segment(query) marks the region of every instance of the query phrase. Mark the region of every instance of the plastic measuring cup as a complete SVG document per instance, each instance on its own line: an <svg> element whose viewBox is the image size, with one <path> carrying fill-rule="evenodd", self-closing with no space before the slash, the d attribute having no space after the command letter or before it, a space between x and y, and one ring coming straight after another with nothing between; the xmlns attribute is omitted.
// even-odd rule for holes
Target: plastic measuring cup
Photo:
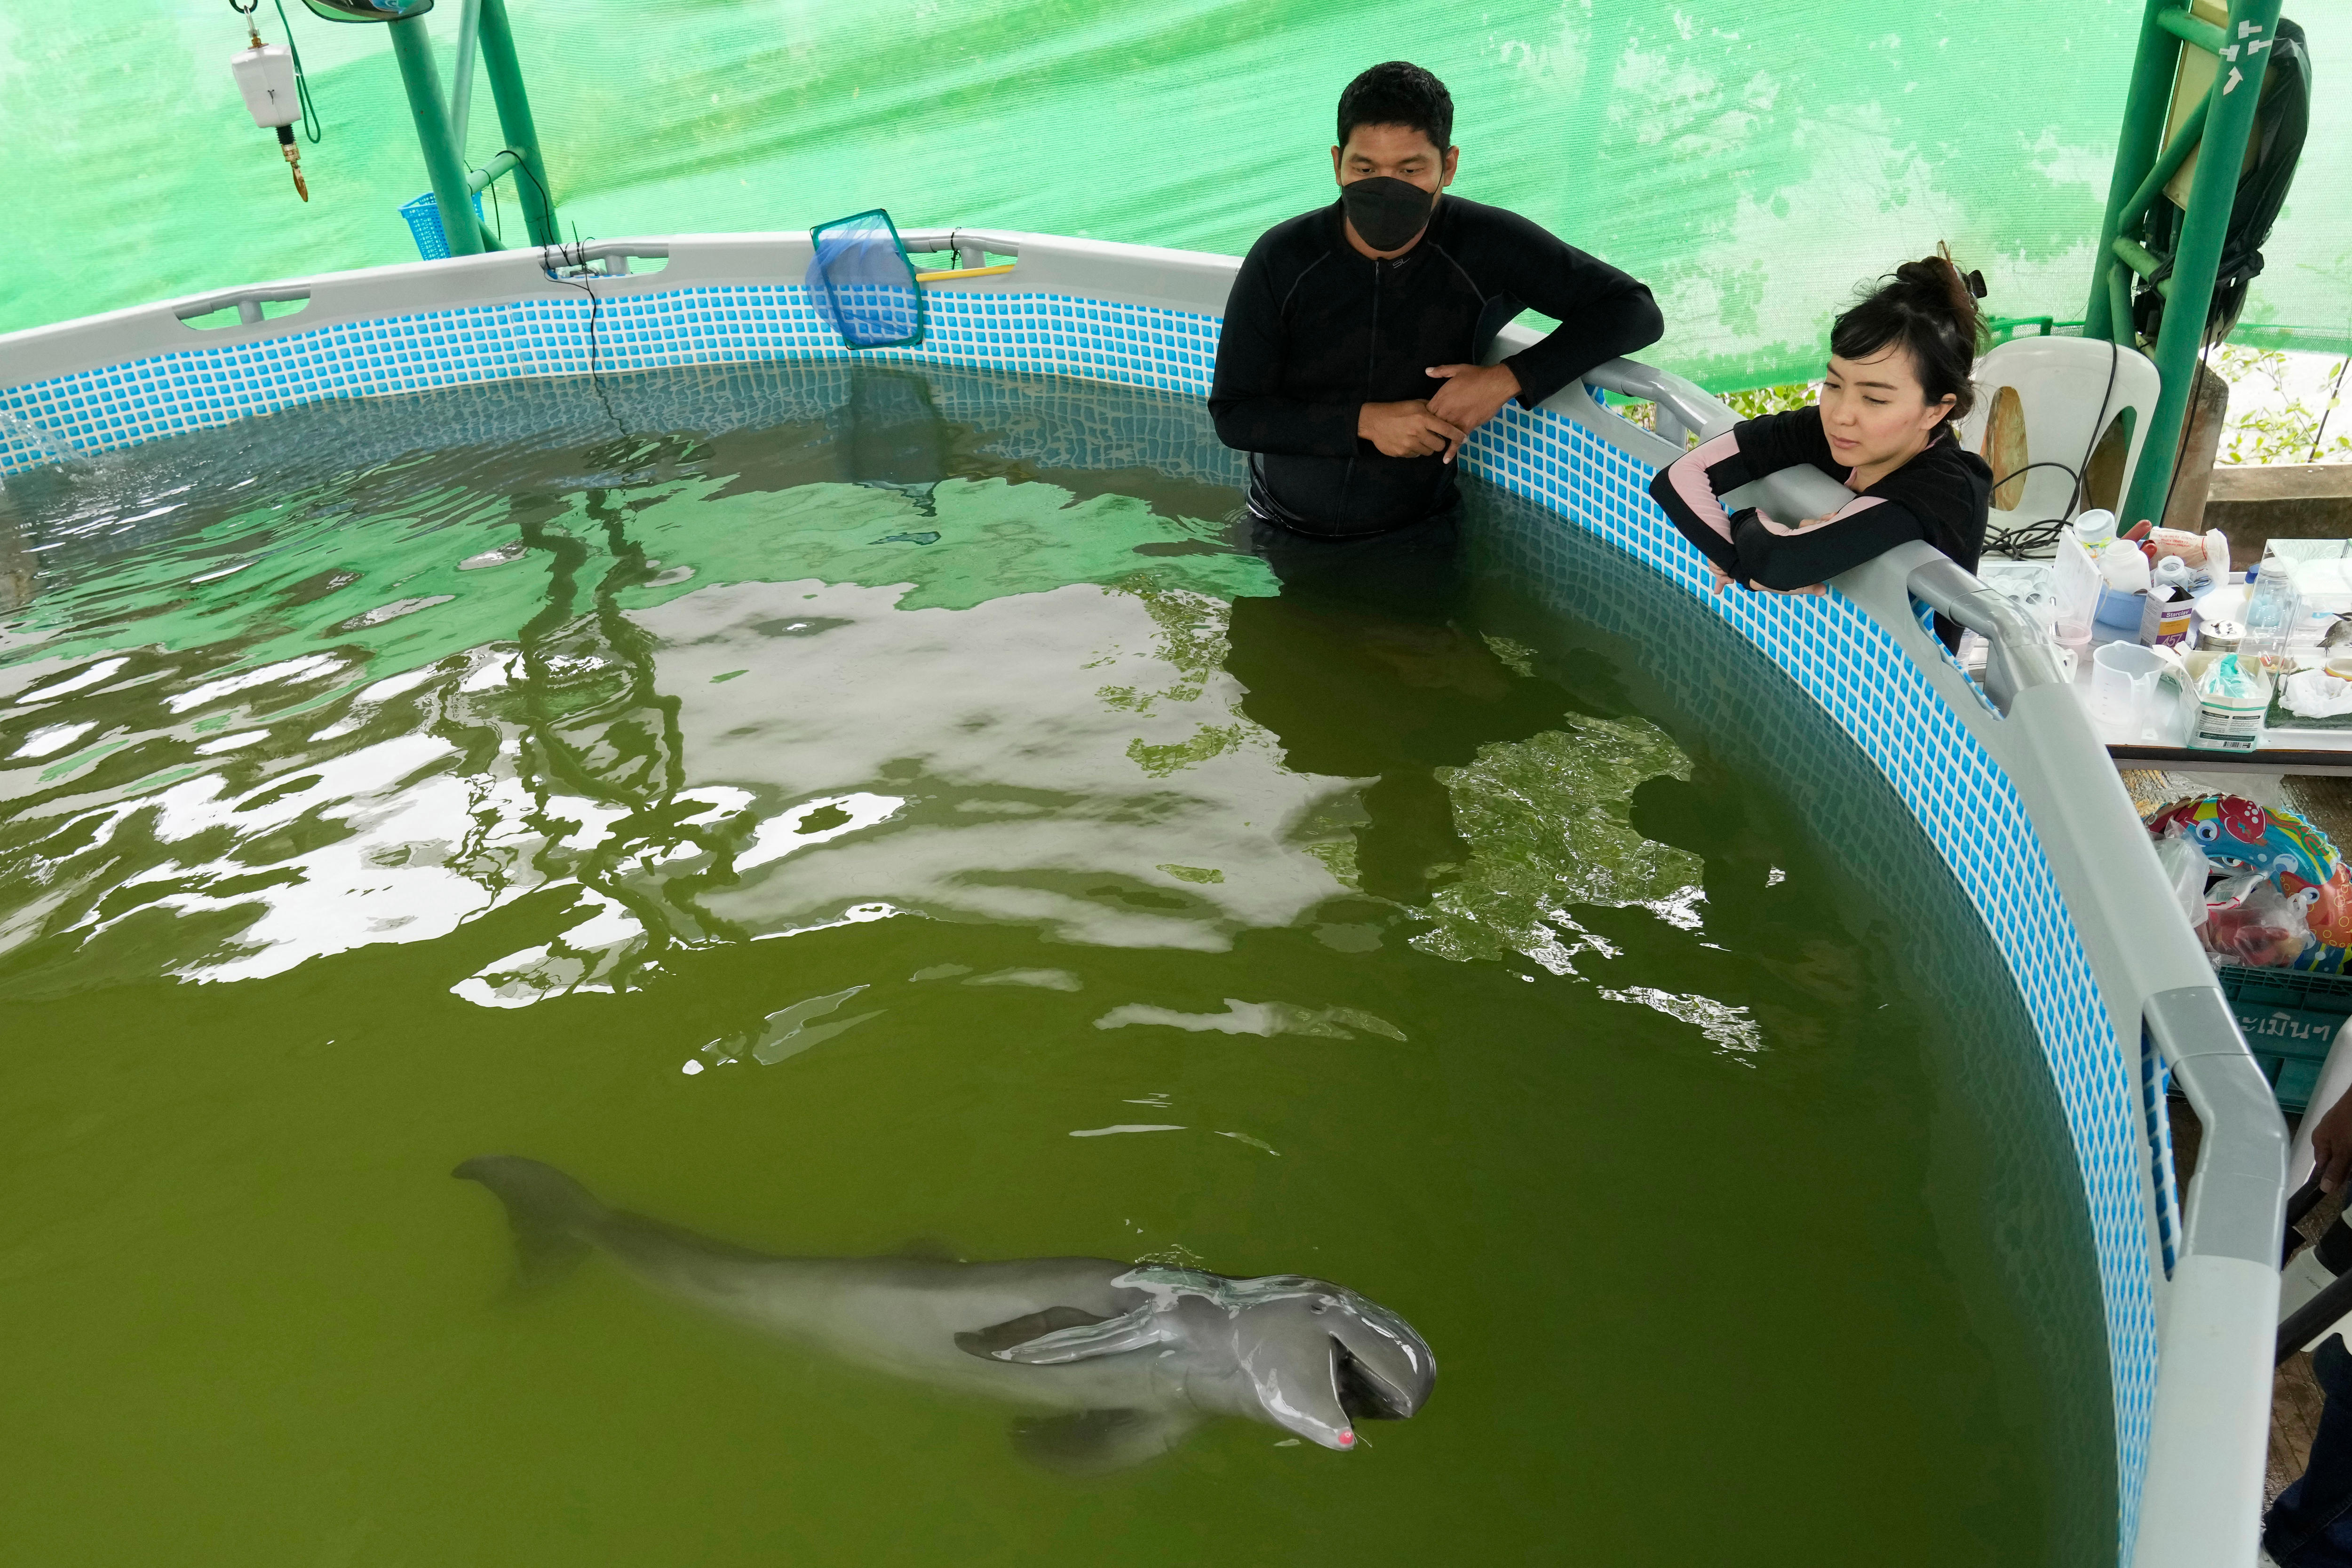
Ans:
<svg viewBox="0 0 2352 1568"><path fill-rule="evenodd" d="M2176 675L2185 689L2190 689L2186 663L2170 647L2153 647L2117 642L2100 647L2094 655L2088 702L2090 715L2103 740L2110 743L2136 743L2155 737L2150 732L2159 711L2156 700L2160 679L2168 671Z"/></svg>

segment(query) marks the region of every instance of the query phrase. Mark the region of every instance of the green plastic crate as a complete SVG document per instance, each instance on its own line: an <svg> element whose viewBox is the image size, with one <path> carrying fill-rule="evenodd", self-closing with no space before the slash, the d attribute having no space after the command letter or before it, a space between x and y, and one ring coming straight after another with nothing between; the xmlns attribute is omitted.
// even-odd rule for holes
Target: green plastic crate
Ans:
<svg viewBox="0 0 2352 1568"><path fill-rule="evenodd" d="M2297 1114L2305 1109L2336 1029L2352 1015L2352 975L2223 965L2217 976L2252 1052L2272 1083L2282 1110Z"/></svg>

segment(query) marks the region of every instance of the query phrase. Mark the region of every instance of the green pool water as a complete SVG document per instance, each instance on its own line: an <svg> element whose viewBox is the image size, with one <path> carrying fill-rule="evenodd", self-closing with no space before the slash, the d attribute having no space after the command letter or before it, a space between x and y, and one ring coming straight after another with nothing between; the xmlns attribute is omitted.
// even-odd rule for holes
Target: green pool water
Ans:
<svg viewBox="0 0 2352 1568"><path fill-rule="evenodd" d="M2114 1468L2098 1298L2071 1158L2027 1021L1982 931L1895 798L1798 691L1692 601L1553 517L1474 485L1458 548L1267 554L1234 518L1236 470L1193 405L1144 393L942 371L782 366L487 389L295 412L6 483L0 532L0 1316L10 1339L0 1489L14 1562L124 1565L1079 1563L2081 1563L2110 1549ZM604 1262L526 1293L495 1201L449 1168L485 1152L549 1160L630 1209L751 1248L797 1255L1096 1256L1335 1279L1411 1320L1443 1369L1428 1407L1339 1455L1225 1420L1138 1470L1079 1481L1027 1466L1006 1441L1014 1412L841 1365L653 1295Z"/></svg>

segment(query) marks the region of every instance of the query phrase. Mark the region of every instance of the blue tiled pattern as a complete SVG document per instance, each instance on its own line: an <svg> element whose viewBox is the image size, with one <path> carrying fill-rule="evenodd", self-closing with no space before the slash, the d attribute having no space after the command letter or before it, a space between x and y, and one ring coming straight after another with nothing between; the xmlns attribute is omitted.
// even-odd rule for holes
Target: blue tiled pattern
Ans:
<svg viewBox="0 0 2352 1568"><path fill-rule="evenodd" d="M590 298L581 297L447 310L298 332L256 343L208 348L193 330L188 349L0 390L0 410L84 452L124 447L301 404L528 376L583 374L591 368ZM935 289L925 297L931 321L925 343L912 348L864 351L866 361L918 361L1092 377L1178 392L1205 392L1218 322L1197 313L1116 306L1053 295L976 295ZM698 288L604 298L594 305L593 364L608 371L778 359L845 359L847 352L797 284ZM0 420L0 474L51 460L36 440Z"/></svg>
<svg viewBox="0 0 2352 1568"><path fill-rule="evenodd" d="M2006 777L1891 637L1843 596L1715 595L1698 560L1647 497L1650 468L1556 415L1509 406L1464 450L1465 468L1577 522L1657 571L1724 616L1825 709L1891 782L1989 924L2032 1016L2074 1138L2099 1263L2112 1373L2117 1455L2119 1553L2127 1560L2137 1522L2155 1379L2157 1344L2139 1180L2144 1110L2107 1026L2087 963L2019 799ZM89 451L126 446L299 404L529 376L583 374L591 366L590 299L578 298L459 309L297 332L255 344L187 350L0 391L0 410ZM933 290L927 342L863 356L1105 380L1197 395L1207 390L1218 321L1207 316L1041 294L990 295ZM606 370L848 356L796 284L682 289L604 299L596 308L593 363ZM0 473L46 461L39 446L0 420Z"/></svg>
<svg viewBox="0 0 2352 1568"><path fill-rule="evenodd" d="M1699 558L1646 494L1653 470L1556 414L1509 407L1465 447L1467 468L1570 517L1663 574L1720 613L1822 705L1889 779L1988 922L2032 1013L2074 1140L2099 1263L2112 1368L2117 1454L2119 1557L2127 1561L2136 1527L2154 1393L2158 1348L2140 1190L2141 1115L2081 945L2013 785L1891 637L1843 595L1717 595Z"/></svg>
<svg viewBox="0 0 2352 1568"><path fill-rule="evenodd" d="M2169 1279L2177 1263L2175 1230L2178 1204L2177 1181L2167 1103L2169 1089L2169 1066L2162 1061L2151 1039L2144 1031L2141 1042L2142 1098L2149 1141L2155 1158L2157 1213L2165 1273Z"/></svg>

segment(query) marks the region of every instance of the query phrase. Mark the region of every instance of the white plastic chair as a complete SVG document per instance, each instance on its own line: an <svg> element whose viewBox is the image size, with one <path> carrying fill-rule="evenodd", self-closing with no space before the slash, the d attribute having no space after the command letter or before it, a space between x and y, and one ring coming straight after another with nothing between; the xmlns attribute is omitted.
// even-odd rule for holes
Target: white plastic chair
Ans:
<svg viewBox="0 0 2352 1568"><path fill-rule="evenodd" d="M2154 363L2137 351L2095 339L2045 336L2013 339L1994 348L1978 360L1973 378L1978 394L1975 406L1959 429L1963 443L1993 464L1997 489L1988 533L2053 519L2068 520L2088 502L2076 495L2076 476L2108 424L2126 409L2133 411L2120 483L2114 505L2127 492L2161 386ZM1986 432L1996 403L2003 387L2014 389L2022 417L2025 455L2022 489L2015 505L2003 510L1998 484L2020 466L1985 450ZM2137 520L2118 520L2127 529Z"/></svg>

